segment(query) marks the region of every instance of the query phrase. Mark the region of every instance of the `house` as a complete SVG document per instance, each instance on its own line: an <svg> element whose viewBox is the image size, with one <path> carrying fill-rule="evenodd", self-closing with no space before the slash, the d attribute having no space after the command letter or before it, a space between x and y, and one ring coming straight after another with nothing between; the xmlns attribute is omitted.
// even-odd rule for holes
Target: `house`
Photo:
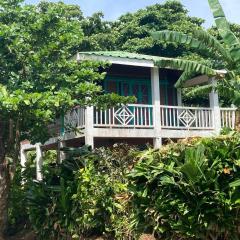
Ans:
<svg viewBox="0 0 240 240"><path fill-rule="evenodd" d="M222 127L227 127L234 128L235 122L235 108L220 108L219 105L218 93L214 90L209 94L209 105L200 107L184 106L182 103L181 90L177 90L174 85L181 73L173 69L160 69L154 64L160 57L122 52L84 52L76 54L76 61L91 60L95 60L108 61L112 64L103 83L103 87L106 92L114 92L124 96L131 96L133 95L137 97L137 103L124 106L119 106L104 110L100 110L93 107L82 108L78 106L68 112L64 118L64 129L60 123L50 127L55 130L55 136L44 144L32 145L28 143L22 144L21 151L21 161L23 166L25 166L26 158L26 151L37 148L37 178L41 180L41 161L43 149L56 149L59 142L59 138L61 138L60 145L77 147L86 144L95 147L112 145L117 142L125 142L133 144L143 144L150 143L156 148L160 148L164 139L178 139L197 136L202 137L207 137L219 134ZM183 87L188 87L200 84L206 84L210 80L214 84L216 80L210 79L206 76L199 76L188 80ZM73 127L79 129L79 131L72 131Z"/></svg>

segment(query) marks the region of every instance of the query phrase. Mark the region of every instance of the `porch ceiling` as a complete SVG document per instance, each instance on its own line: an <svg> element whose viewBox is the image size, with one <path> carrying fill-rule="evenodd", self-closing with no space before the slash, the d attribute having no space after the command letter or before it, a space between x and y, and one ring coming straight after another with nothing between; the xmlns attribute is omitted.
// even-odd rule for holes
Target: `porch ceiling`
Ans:
<svg viewBox="0 0 240 240"><path fill-rule="evenodd" d="M94 51L90 52L78 52L75 57L77 61L89 60L106 61L107 61L113 64L127 65L134 66L151 67L156 67L155 62L156 62L162 59L166 59L168 58L158 56L154 56L142 54L133 53L121 51ZM200 76L198 76L188 80L185 85L184 87L188 87L208 82L208 76L204 75ZM225 75L227 72L224 70L215 70L217 74Z"/></svg>
<svg viewBox="0 0 240 240"><path fill-rule="evenodd" d="M198 76L191 79L187 80L183 86L184 87L190 87L203 84L208 83L209 79L210 78L206 75L200 75L202 76Z"/></svg>

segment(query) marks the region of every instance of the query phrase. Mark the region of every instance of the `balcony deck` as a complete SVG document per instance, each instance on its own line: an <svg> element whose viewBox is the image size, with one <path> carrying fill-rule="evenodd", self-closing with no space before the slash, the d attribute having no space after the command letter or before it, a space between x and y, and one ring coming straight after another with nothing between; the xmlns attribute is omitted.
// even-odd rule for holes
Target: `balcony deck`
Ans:
<svg viewBox="0 0 240 240"><path fill-rule="evenodd" d="M235 108L220 108L220 113L221 119L217 119L213 108L173 106L165 106L161 105L157 107L153 105L131 104L131 105L115 107L105 110L99 110L95 108L90 108L87 110L80 107L76 107L66 114L64 118L64 123L65 127L64 132L60 135L55 133L55 137L49 140L46 144L54 143L59 136L64 140L68 140L76 138L85 137L90 132L92 137L105 138L171 138L178 139L176 138L197 137L195 136L206 137L217 135L216 128L218 121L221 125L221 128L235 128ZM60 132L58 128L57 132Z"/></svg>

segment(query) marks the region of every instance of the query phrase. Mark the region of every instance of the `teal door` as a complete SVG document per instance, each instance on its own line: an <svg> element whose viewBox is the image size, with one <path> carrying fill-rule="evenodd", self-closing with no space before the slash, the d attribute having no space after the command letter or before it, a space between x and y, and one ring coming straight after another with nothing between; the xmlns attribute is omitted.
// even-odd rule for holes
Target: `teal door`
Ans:
<svg viewBox="0 0 240 240"><path fill-rule="evenodd" d="M119 78L107 78L104 82L104 87L105 91L109 93L114 92L120 95L121 96L135 96L137 99L137 103L140 104L152 104L151 87L151 80L145 79Z"/></svg>

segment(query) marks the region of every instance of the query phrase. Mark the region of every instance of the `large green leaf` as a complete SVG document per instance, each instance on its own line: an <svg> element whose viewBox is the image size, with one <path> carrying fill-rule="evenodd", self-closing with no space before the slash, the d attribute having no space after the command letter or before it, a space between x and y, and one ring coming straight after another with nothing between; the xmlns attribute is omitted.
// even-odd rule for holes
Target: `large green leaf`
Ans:
<svg viewBox="0 0 240 240"><path fill-rule="evenodd" d="M175 43L185 44L188 45L193 48L197 49L206 50L207 52L208 48L204 43L199 41L191 36L180 32L172 31L164 30L166 31L162 31L154 32L151 34L154 40L158 40L170 42Z"/></svg>
<svg viewBox="0 0 240 240"><path fill-rule="evenodd" d="M190 148L185 150L185 162L181 168L181 170L190 181L194 183L198 181L200 179L205 179L206 181L206 175L205 177L204 170L206 169L205 160L206 158L204 154L205 149L203 145L200 145L195 148Z"/></svg>
<svg viewBox="0 0 240 240"><path fill-rule="evenodd" d="M229 186L232 188L235 187L239 187L240 185L240 179L238 179L230 183L229 182Z"/></svg>
<svg viewBox="0 0 240 240"><path fill-rule="evenodd" d="M222 37L224 41L228 46L230 50L230 53L232 57L235 61L239 61L240 59L240 43L238 39L230 29L229 23L228 22L226 18L223 10L221 5L218 0L208 0L209 2L210 7L213 13L215 21L216 24L220 34Z"/></svg>
<svg viewBox="0 0 240 240"><path fill-rule="evenodd" d="M196 30L194 31L193 32L194 38L195 38L202 42L211 49L210 51L214 50L220 53L223 58L230 63L234 62L228 50L213 36L206 31L202 30Z"/></svg>
<svg viewBox="0 0 240 240"><path fill-rule="evenodd" d="M161 68L166 68L175 69L179 70L186 71L186 73L191 73L195 72L196 73L208 75L209 77L217 75L215 70L204 65L193 61L181 59L162 58L155 61L155 65ZM180 88L183 83L183 82L187 80L186 76L184 77L180 77L175 86Z"/></svg>
<svg viewBox="0 0 240 240"><path fill-rule="evenodd" d="M191 90L184 94L188 97L201 96L203 96L209 94L213 88L213 85L209 84L201 86L198 86L196 89L196 87L191 89Z"/></svg>
<svg viewBox="0 0 240 240"><path fill-rule="evenodd" d="M203 145L200 145L195 148L192 148L186 149L185 154L185 162L183 166L181 168L181 172L183 172L188 179L192 182L196 182L200 179L205 179L206 181L206 177L204 173L204 172L207 166L206 166L205 162L206 158L204 154L205 149Z"/></svg>
<svg viewBox="0 0 240 240"><path fill-rule="evenodd" d="M190 47L199 51L203 51L212 55L217 55L217 53L221 55L224 59L228 61L232 61L232 59L230 55L217 39L205 31L199 30L197 30L193 32L193 36L185 34L180 32L172 31L164 30L166 31L162 31L154 32L151 34L154 40L159 40L174 43L184 44L189 46Z"/></svg>

